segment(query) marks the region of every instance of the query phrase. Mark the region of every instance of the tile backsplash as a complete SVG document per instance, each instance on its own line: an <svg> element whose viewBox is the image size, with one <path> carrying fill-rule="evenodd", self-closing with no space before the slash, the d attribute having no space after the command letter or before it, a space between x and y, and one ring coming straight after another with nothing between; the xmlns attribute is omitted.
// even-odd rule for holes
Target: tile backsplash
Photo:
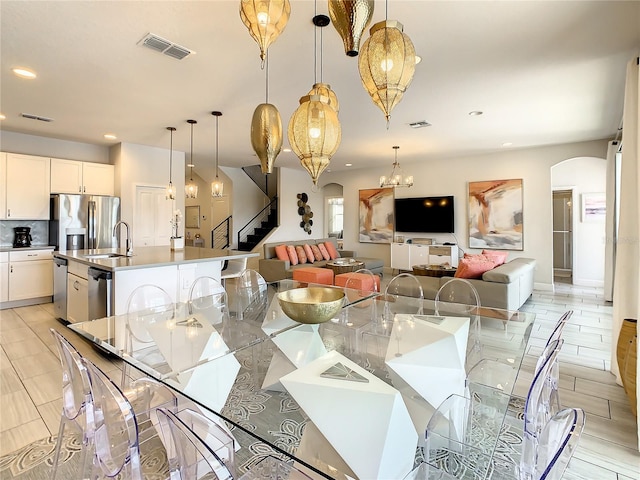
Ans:
<svg viewBox="0 0 640 480"><path fill-rule="evenodd" d="M0 247L10 247L13 245L14 237L14 227L31 227L32 245L48 245L49 239L49 222L46 220L0 220Z"/></svg>

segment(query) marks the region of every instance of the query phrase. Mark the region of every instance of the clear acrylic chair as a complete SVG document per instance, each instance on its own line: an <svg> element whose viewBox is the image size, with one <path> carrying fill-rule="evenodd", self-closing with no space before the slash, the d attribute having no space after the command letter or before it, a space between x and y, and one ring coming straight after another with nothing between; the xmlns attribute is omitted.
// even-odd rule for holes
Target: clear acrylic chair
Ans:
<svg viewBox="0 0 640 480"><path fill-rule="evenodd" d="M221 281L226 289L226 280L232 278L238 278L247 267L247 262L248 258L244 257L245 258L231 259L227 261L227 267L221 271Z"/></svg>
<svg viewBox="0 0 640 480"><path fill-rule="evenodd" d="M542 365L537 369L525 400L524 415L524 433L522 445L522 454L520 462L520 476L526 478L533 478L536 462L536 453L539 441L540 433L553 414L553 408L551 404L552 396L548 379L551 373L564 340L560 339L554 341L547 346L541 357L544 358Z"/></svg>
<svg viewBox="0 0 640 480"><path fill-rule="evenodd" d="M268 306L267 283L265 279L256 270L250 269L245 269L236 280L236 286L235 290L236 300L236 319L246 321L261 321Z"/></svg>
<svg viewBox="0 0 640 480"><path fill-rule="evenodd" d="M579 408L567 408L556 413L546 424L540 434L538 442L535 476L534 480L558 480L562 478L568 464L578 444L585 425L585 412ZM521 477L521 480L528 480L527 477Z"/></svg>
<svg viewBox="0 0 640 480"><path fill-rule="evenodd" d="M191 314L197 313L205 318L210 324L214 325L227 322L229 317L227 292L221 282L212 277L206 276L202 276L194 280L189 290L188 299L188 313Z"/></svg>
<svg viewBox="0 0 640 480"><path fill-rule="evenodd" d="M294 466L287 463L271 455L267 455L244 474L238 480L260 480L264 479L277 480L305 480L313 478Z"/></svg>
<svg viewBox="0 0 640 480"><path fill-rule="evenodd" d="M160 408L158 412L165 446L169 463L170 480L195 480L203 478L222 480L235 478L235 454L234 439L217 424L195 411L188 409L184 409L177 414L168 410Z"/></svg>
<svg viewBox="0 0 640 480"><path fill-rule="evenodd" d="M549 384L548 386L551 396L550 402L551 412L554 413L560 410L561 408L559 396L559 361L556 359L551 368L550 374L547 380ZM547 341L546 347L555 341L560 339L563 330L568 320L572 317L573 311L572 310L566 312L560 317ZM544 361L547 350L546 348L537 360L536 371L540 368Z"/></svg>
<svg viewBox="0 0 640 480"><path fill-rule="evenodd" d="M477 363L482 357L481 330L480 310L481 304L478 292L471 282L465 279L459 278L452 278L442 284L436 294L434 303L436 315L451 316L468 316L470 319L470 324L469 341L467 347L467 359L466 363L469 368Z"/></svg>
<svg viewBox="0 0 640 480"><path fill-rule="evenodd" d="M377 293L378 289L378 284L376 280L377 276L367 269L360 269L354 272L362 276L359 277L349 277L346 281L344 287L345 297L347 304L353 304L359 310L366 310L370 315L370 320L373 321L377 318L376 300L368 298L373 294ZM343 316L343 321L348 323L349 307L342 310ZM366 276L366 280L364 283L362 275Z"/></svg>
<svg viewBox="0 0 640 480"><path fill-rule="evenodd" d="M51 328L50 331L55 341L62 367L62 399L63 405L53 461L52 480L56 477L62 444L65 431L68 427L72 427L82 435L82 447L80 452L79 469L79 477L86 471L87 463L91 458L90 450L94 441L90 437L91 429L87 429L87 422L93 418L92 408L91 391L88 374L85 366L82 362L82 357L72 344L67 341L60 333Z"/></svg>
<svg viewBox="0 0 640 480"><path fill-rule="evenodd" d="M456 480L456 477L452 475L433 466L426 462L422 462L405 476L403 480Z"/></svg>
<svg viewBox="0 0 640 480"><path fill-rule="evenodd" d="M391 324L396 313L422 314L424 296L422 287L418 279L413 275L409 273L402 273L391 279L384 291L384 301L385 303L383 317L384 322Z"/></svg>
<svg viewBox="0 0 640 480"><path fill-rule="evenodd" d="M175 305L169 294L160 287L155 285L145 284L135 289L128 298L126 319L125 338L126 351L134 358L139 360L150 366L155 367L166 364L166 360L157 348L148 330L149 326L156 323L175 321ZM130 380L130 366L124 361L122 372L121 388L125 388Z"/></svg>

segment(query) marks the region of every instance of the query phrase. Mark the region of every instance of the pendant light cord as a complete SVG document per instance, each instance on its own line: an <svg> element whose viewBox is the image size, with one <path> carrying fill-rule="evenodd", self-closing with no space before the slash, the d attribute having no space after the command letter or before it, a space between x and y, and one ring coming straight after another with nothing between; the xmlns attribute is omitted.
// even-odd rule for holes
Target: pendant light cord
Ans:
<svg viewBox="0 0 640 480"><path fill-rule="evenodd" d="M268 103L269 85L269 76L268 72L269 66L269 51L267 50L265 58L265 103Z"/></svg>
<svg viewBox="0 0 640 480"><path fill-rule="evenodd" d="M193 165L193 123L191 123L191 135L190 142L191 140L190 147L190 165L191 163L190 172L190 180L192 183L193 179L192 180Z"/></svg>
<svg viewBox="0 0 640 480"><path fill-rule="evenodd" d="M220 117L216 116L216 179L218 179L218 171L219 173L218 164L218 138L219 122L219 118Z"/></svg>
<svg viewBox="0 0 640 480"><path fill-rule="evenodd" d="M317 82L317 27L314 23L314 84L318 83ZM317 0L314 0L314 18L317 17Z"/></svg>
<svg viewBox="0 0 640 480"><path fill-rule="evenodd" d="M172 146L173 130L170 130L170 182L170 186L172 183Z"/></svg>

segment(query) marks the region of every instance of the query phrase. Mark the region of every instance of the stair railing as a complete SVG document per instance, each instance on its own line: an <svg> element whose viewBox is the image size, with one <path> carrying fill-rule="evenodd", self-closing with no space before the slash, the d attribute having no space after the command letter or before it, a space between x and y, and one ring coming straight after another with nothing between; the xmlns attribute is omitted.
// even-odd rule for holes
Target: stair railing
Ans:
<svg viewBox="0 0 640 480"><path fill-rule="evenodd" d="M211 236L211 242L212 248L217 249L221 249L228 248L230 244L230 222L233 216L229 216L212 229Z"/></svg>
<svg viewBox="0 0 640 480"><path fill-rule="evenodd" d="M277 212L277 197L276 197L257 214L243 227L239 230L237 235L238 241L238 248L241 243L245 243L249 235L250 235L254 232L256 228L262 228L262 222L267 222L268 218L272 211Z"/></svg>

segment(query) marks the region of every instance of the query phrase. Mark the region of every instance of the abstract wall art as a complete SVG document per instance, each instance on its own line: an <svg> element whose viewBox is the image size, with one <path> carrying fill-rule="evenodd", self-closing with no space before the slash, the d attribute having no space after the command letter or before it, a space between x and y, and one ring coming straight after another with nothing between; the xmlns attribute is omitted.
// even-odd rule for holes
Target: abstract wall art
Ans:
<svg viewBox="0 0 640 480"><path fill-rule="evenodd" d="M359 190L359 241L365 243L385 243L389 244L393 241L394 209L394 188L377 188L375 189L369 189Z"/></svg>

